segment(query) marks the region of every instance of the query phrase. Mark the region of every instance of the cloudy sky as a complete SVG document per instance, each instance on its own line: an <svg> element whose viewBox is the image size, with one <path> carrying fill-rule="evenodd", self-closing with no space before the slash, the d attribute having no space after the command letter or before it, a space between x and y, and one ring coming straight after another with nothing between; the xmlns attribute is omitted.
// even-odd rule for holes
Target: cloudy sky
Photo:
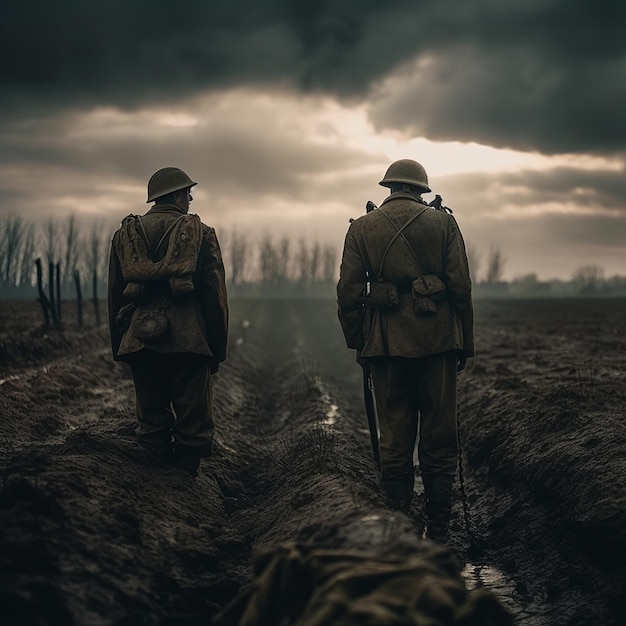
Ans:
<svg viewBox="0 0 626 626"><path fill-rule="evenodd" d="M265 234L312 237L341 246L350 218L361 214L368 198L380 204L387 192L378 183L392 160L411 157L425 165L432 187L453 210L469 247L485 261L491 250L500 249L506 259L505 277L509 279L535 272L541 279L568 278L579 265L603 266L606 275L626 274L626 3L604 0L228 0L4 0L0 28L0 216L18 213L35 222L74 215L114 227L125 214L145 212L146 182L155 169L175 164L199 182L191 209L226 237L234 229L255 236Z"/></svg>

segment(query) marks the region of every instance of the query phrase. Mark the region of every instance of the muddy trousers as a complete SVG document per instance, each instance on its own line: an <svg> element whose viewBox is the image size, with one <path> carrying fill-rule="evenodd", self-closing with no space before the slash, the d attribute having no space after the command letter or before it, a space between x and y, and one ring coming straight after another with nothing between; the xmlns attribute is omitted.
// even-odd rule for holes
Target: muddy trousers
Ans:
<svg viewBox="0 0 626 626"><path fill-rule="evenodd" d="M136 395L137 435L140 443L164 450L189 451L203 458L210 455L214 433L214 424L212 410L212 377L209 360L199 355L182 353L162 353L144 349L135 355L130 363L134 381Z"/></svg>
<svg viewBox="0 0 626 626"><path fill-rule="evenodd" d="M450 351L420 358L378 357L370 359L378 413L380 432L380 459L383 485L391 501L410 499L414 486L414 473L413 456L419 427L418 459L427 501L450 501L452 485L457 468L458 450L456 424L456 352Z"/></svg>

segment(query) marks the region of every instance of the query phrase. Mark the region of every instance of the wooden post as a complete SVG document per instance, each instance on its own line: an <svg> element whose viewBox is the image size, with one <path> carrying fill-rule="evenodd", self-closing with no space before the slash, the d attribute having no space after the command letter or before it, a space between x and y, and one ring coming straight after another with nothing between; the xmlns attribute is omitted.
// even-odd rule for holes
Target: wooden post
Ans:
<svg viewBox="0 0 626 626"><path fill-rule="evenodd" d="M92 285L93 301L95 316L96 324L100 326L100 318L98 297L97 290L97 271L94 269L92 276Z"/></svg>
<svg viewBox="0 0 626 626"><path fill-rule="evenodd" d="M57 263L55 267L56 279L56 290L57 298L56 296L57 306L57 317L60 322L62 318L61 293L60 267L60 263Z"/></svg>
<svg viewBox="0 0 626 626"><path fill-rule="evenodd" d="M54 320L58 320L56 300L54 284L55 284L55 277L54 264L49 261L48 268L49 282L48 286L49 298L49 304L53 319Z"/></svg>
<svg viewBox="0 0 626 626"><path fill-rule="evenodd" d="M55 300L54 277L54 268L53 263L49 263L49 293L50 297L48 302L48 306L54 327L59 331L61 327L60 321L58 316L58 312L57 305Z"/></svg>
<svg viewBox="0 0 626 626"><path fill-rule="evenodd" d="M36 266L37 274L38 301L41 307L46 330L50 328L49 303L44 291L43 286L42 266L41 259L37 258L35 262Z"/></svg>
<svg viewBox="0 0 626 626"><path fill-rule="evenodd" d="M82 329L83 325L82 295L79 271L75 269L74 274L74 280L76 288L77 298L77 324L79 329Z"/></svg>

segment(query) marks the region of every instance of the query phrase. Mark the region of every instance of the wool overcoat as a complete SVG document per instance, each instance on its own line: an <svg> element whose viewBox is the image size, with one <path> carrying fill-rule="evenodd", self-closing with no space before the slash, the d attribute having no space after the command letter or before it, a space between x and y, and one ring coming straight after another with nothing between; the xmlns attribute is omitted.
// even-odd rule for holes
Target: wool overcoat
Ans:
<svg viewBox="0 0 626 626"><path fill-rule="evenodd" d="M374 210L353 221L346 235L337 290L339 317L348 347L360 350L362 357L392 356L414 358L455 350L465 356L474 356L474 327L470 277L464 241L455 219L446 211L426 206L409 193L398 192L390 195L381 205L382 210ZM411 289L412 281L421 275L437 275L445 285L445 296L438 302L436 312L416 314ZM363 304L366 282L380 279L394 283L400 290L399 305L389 310ZM417 212L422 212L389 247L382 269L381 264L385 250L397 231L388 218L400 229Z"/></svg>
<svg viewBox="0 0 626 626"><path fill-rule="evenodd" d="M109 296L108 301L110 334L114 360L128 361L132 359L132 355L146 348L165 353L192 353L209 357L214 364L214 371L217 364L226 358L228 323L228 310L225 274L220 247L214 229L202 223L198 221L197 262L193 262L190 278L193 284L193 291L173 298L166 279L152 280L151 295L147 301L141 299L137 301L125 294L130 281L124 278L124 269L121 259L128 257L127 251L121 248L129 244L122 228L115 233L112 241L109 264ZM177 233L170 228L186 213L176 205L162 204L151 208L141 219L151 249L156 251L156 261L164 258L171 243L167 231ZM132 333L133 323L140 308L160 303L164 306L161 310L168 320L169 330L164 336L152 341L141 341ZM181 246L181 255L188 246L193 246L193 241L175 242ZM126 323L123 318L123 310L128 311Z"/></svg>

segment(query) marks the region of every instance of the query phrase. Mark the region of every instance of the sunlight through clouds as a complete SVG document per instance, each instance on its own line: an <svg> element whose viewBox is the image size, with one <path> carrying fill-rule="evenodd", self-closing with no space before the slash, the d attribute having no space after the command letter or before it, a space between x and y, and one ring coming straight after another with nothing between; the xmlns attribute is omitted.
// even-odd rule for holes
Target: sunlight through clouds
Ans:
<svg viewBox="0 0 626 626"><path fill-rule="evenodd" d="M145 186L150 173L165 165L183 166L198 183L191 209L218 229L233 229L256 236L261 233L292 237L315 236L340 247L350 218L360 216L368 199L380 204L387 192L377 184L391 161L411 157L426 166L433 193L441 193L474 245L485 249L506 241L512 255L506 270L514 274L527 269L541 273L541 253L529 259L514 251L524 246L511 240L510 224L536 222L538 227L552 216L576 220L600 217L619 220L624 217L624 207L603 204L591 177L596 174L616 180L623 175L623 160L607 156L578 154L543 154L457 141L436 141L388 129L376 129L369 103L341 102L328 96L241 87L198 94L170 105L156 104L129 111L105 106L42 121L35 142L21 144L22 162L0 172L0 186L25 217L81 215L90 218L100 215L111 228L125 215L145 211ZM574 251L576 242L553 231L556 246ZM6 145L21 140L14 129ZM39 159L40 152L55 158Z"/></svg>

